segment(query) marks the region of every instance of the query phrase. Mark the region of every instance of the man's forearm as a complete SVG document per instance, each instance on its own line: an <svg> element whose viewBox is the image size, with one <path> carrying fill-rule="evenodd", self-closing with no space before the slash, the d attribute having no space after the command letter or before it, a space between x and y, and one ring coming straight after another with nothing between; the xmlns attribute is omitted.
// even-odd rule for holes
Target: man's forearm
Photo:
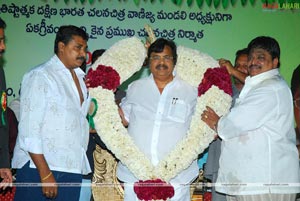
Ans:
<svg viewBox="0 0 300 201"><path fill-rule="evenodd" d="M31 158L33 161L36 167L37 168L41 178L42 179L48 175L49 175L50 171L49 167L45 159L43 154L39 154L29 153Z"/></svg>

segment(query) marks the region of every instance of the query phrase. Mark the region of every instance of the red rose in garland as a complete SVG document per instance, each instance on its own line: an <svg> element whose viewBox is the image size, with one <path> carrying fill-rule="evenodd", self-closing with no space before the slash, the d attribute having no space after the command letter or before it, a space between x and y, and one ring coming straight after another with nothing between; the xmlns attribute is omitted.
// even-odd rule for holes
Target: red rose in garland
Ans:
<svg viewBox="0 0 300 201"><path fill-rule="evenodd" d="M205 192L203 196L203 201L212 201L212 196L211 192Z"/></svg>
<svg viewBox="0 0 300 201"><path fill-rule="evenodd" d="M139 182L135 182L134 187L134 191L137 195L137 197L141 200L147 201L156 200L167 200L168 198L172 198L174 195L174 190L173 186L159 179L154 179L156 180L146 180L144 181L140 180Z"/></svg>
<svg viewBox="0 0 300 201"><path fill-rule="evenodd" d="M94 88L100 86L105 89L112 90L114 91L120 84L120 77L117 71L115 70L111 67L110 66L98 65L98 67L94 71L91 67L89 70L87 74L87 85L89 85L89 87Z"/></svg>
<svg viewBox="0 0 300 201"><path fill-rule="evenodd" d="M226 93L232 96L233 91L232 93L231 79L229 74L226 68L224 67L220 67L215 68L208 68L204 74L204 77L198 87L198 96L200 96L202 95L211 88L212 85L214 85L218 87L218 88L222 90Z"/></svg>

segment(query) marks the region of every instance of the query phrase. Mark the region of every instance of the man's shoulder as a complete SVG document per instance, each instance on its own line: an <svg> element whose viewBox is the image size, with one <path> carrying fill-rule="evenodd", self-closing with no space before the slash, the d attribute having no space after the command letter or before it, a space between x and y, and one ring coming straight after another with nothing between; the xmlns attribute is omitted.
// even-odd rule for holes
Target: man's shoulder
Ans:
<svg viewBox="0 0 300 201"><path fill-rule="evenodd" d="M261 82L260 86L263 87L275 90L278 90L284 88L289 89L289 88L286 82L283 78L282 76L278 75L276 76L274 76Z"/></svg>
<svg viewBox="0 0 300 201"><path fill-rule="evenodd" d="M151 79L148 78L150 77L145 77L137 80L135 80L131 83L129 85L130 88L143 87L148 84L150 83Z"/></svg>
<svg viewBox="0 0 300 201"><path fill-rule="evenodd" d="M186 81L181 79L182 78L177 77L179 78L174 79L175 85L180 87L181 88L182 88L188 92L197 90L197 88L193 86Z"/></svg>
<svg viewBox="0 0 300 201"><path fill-rule="evenodd" d="M52 57L43 63L39 64L36 66L35 66L29 70L26 74L28 77L28 75L39 74L43 74L47 71L52 70L50 69L55 68L56 64L55 66L55 59L56 58Z"/></svg>

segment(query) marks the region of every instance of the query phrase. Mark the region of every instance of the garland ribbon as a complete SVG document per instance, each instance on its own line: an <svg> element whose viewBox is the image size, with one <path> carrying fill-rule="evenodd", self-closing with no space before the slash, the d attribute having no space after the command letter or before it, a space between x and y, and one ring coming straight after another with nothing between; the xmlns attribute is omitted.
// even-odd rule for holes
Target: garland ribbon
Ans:
<svg viewBox="0 0 300 201"><path fill-rule="evenodd" d="M2 91L1 98L0 97L1 107L1 119L2 125L6 126L5 112L7 107L7 96L5 91Z"/></svg>
<svg viewBox="0 0 300 201"><path fill-rule="evenodd" d="M98 104L96 99L94 97L93 99L92 97L91 102L93 102L95 107L92 114L91 115L89 114L87 115L90 128L93 129L95 129L95 125L94 121L93 117L94 118L97 112L98 108Z"/></svg>

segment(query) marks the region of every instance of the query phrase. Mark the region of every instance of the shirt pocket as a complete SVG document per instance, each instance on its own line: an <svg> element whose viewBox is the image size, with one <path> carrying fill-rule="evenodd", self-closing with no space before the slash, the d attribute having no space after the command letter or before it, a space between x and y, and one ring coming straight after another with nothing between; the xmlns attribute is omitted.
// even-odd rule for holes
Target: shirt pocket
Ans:
<svg viewBox="0 0 300 201"><path fill-rule="evenodd" d="M172 101L169 107L167 117L172 120L176 122L183 123L186 121L189 107L183 100L175 99L177 100L172 100Z"/></svg>

